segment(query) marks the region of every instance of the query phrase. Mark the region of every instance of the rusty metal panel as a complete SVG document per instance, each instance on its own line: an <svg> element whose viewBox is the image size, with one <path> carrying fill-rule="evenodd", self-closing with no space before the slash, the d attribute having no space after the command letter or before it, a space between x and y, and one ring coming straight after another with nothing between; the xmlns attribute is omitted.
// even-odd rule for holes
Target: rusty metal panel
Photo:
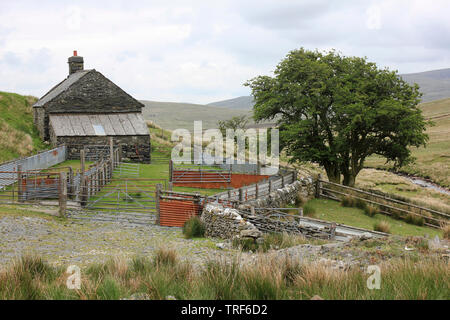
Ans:
<svg viewBox="0 0 450 320"><path fill-rule="evenodd" d="M181 227L183 226L185 222L195 215L199 215L201 211L201 205L197 204L192 200L186 199L188 200L166 200L160 201L160 225L164 226Z"/></svg>

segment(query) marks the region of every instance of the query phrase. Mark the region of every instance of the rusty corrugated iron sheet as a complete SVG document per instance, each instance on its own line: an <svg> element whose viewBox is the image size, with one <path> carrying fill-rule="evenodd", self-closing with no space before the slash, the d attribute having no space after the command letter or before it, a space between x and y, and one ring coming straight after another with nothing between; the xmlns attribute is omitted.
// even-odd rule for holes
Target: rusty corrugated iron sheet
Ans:
<svg viewBox="0 0 450 320"><path fill-rule="evenodd" d="M221 174L210 172L188 171L178 170L174 170L173 175L173 186L180 186L198 188L216 189L232 187L233 188L240 188L244 186L256 183L269 178L269 175L242 174L238 173L225 173ZM224 179L224 175L229 175L229 178Z"/></svg>
<svg viewBox="0 0 450 320"><path fill-rule="evenodd" d="M188 199L184 200L160 200L160 225L163 226L182 227L186 221L192 217L200 214L202 209L202 205L197 203L192 199Z"/></svg>

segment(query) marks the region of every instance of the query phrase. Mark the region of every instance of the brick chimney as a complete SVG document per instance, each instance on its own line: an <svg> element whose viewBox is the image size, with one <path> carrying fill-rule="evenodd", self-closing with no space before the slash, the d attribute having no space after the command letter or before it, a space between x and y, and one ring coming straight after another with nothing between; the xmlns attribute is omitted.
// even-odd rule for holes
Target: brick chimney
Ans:
<svg viewBox="0 0 450 320"><path fill-rule="evenodd" d="M84 64L83 57L79 56L77 56L77 52L76 49L73 53L73 56L68 58L69 70L69 76L77 71L85 69L84 68Z"/></svg>

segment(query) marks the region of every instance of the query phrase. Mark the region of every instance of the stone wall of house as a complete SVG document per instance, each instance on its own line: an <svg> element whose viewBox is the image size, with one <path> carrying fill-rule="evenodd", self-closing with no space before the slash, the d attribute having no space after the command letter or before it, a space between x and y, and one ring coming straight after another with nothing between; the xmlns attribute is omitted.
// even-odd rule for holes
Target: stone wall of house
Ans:
<svg viewBox="0 0 450 320"><path fill-rule="evenodd" d="M214 203L208 203L204 208L200 218L205 226L205 236L227 239L231 239L235 237L259 239L258 238L262 237L262 232L257 229L253 224L243 219L238 210L232 208L224 207L215 201Z"/></svg>
<svg viewBox="0 0 450 320"><path fill-rule="evenodd" d="M140 162L145 163L150 163L151 158L150 154L151 150L150 137L149 135L143 135L139 136L113 136L113 142L115 146L120 145L122 152L122 161ZM81 150L90 145L109 145L109 136L68 136L56 137L51 133L51 138L52 144L60 145L61 144L67 144L68 159L79 159Z"/></svg>
<svg viewBox="0 0 450 320"><path fill-rule="evenodd" d="M48 140L48 133L46 136L46 126L45 122L46 116L44 108L40 107L35 107L34 109L33 107L34 115L33 113L34 119L34 123L36 126L39 132L39 136L44 140Z"/></svg>

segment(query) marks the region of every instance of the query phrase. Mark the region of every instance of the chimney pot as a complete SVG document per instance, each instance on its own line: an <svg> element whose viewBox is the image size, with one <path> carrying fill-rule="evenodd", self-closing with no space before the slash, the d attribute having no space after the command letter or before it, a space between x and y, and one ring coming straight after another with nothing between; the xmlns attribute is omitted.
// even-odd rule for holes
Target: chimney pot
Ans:
<svg viewBox="0 0 450 320"><path fill-rule="evenodd" d="M79 56L77 56L77 52L75 49L73 52L73 56L68 58L69 70L69 75L70 75L78 71L84 70L84 62L83 57Z"/></svg>

